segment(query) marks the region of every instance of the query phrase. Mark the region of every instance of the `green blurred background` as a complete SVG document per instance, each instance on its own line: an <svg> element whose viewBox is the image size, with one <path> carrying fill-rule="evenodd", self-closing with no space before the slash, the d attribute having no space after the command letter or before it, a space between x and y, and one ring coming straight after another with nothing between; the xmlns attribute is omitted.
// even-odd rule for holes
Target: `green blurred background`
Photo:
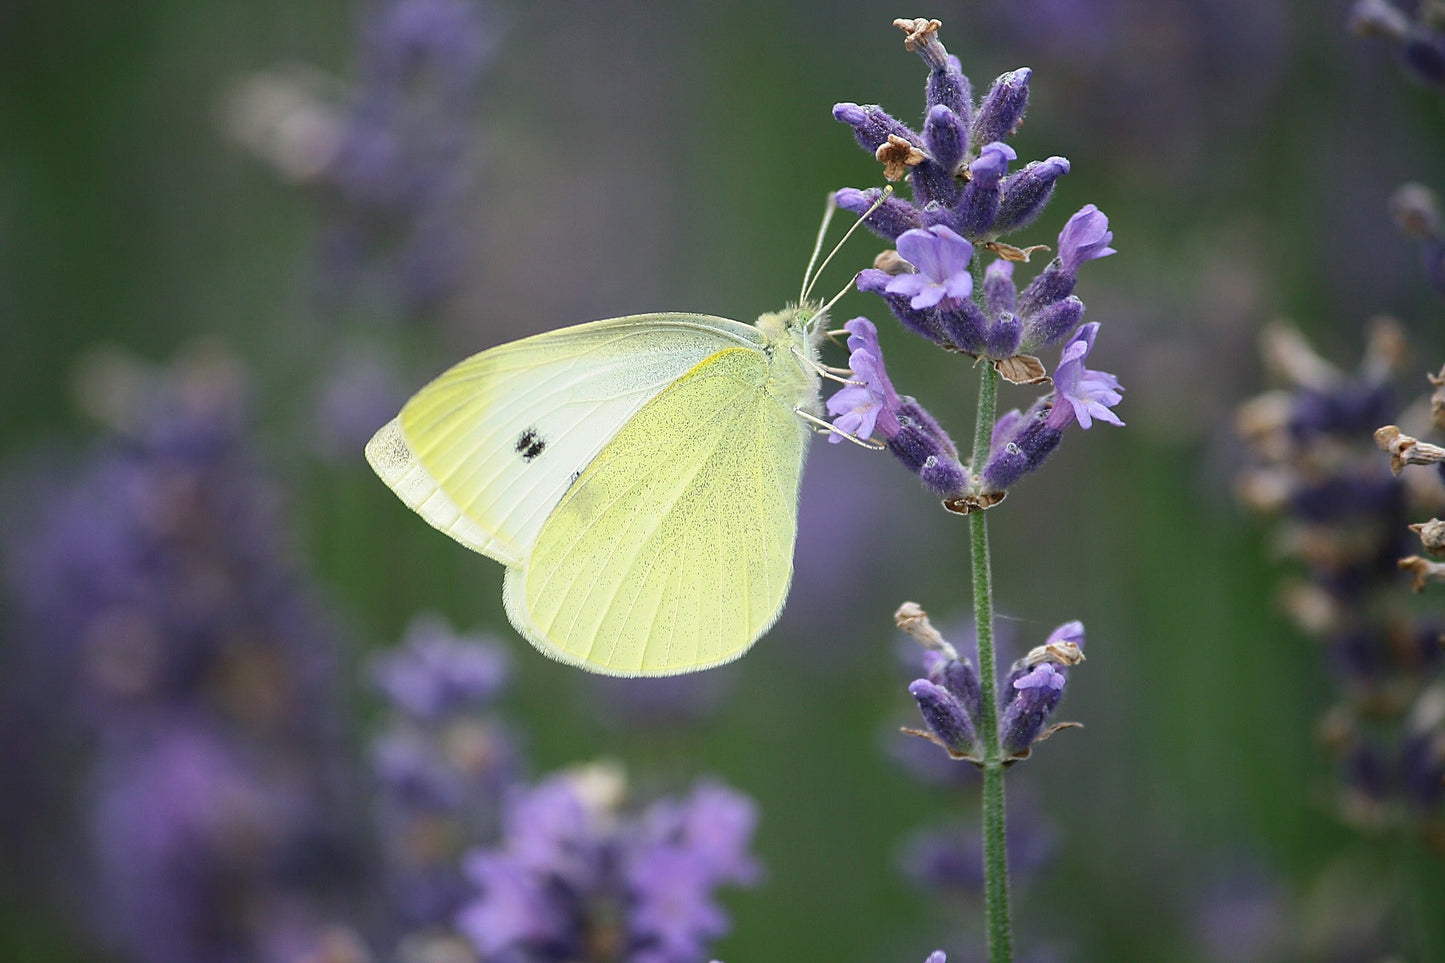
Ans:
<svg viewBox="0 0 1445 963"><path fill-rule="evenodd" d="M390 323L376 302L320 316L311 284L325 207L225 136L226 92L255 72L302 62L343 82L352 76L358 5L345 1L121 4L18 1L0 6L0 397L8 459L97 434L75 403L75 365L96 344L115 344L156 363L203 339L227 344L251 371L262 454L286 489L298 550L346 622L351 664L395 642L413 612L434 608L458 625L488 627L512 641L519 673L507 712L528 734L536 771L601 756L622 759L645 783L712 771L759 800L765 885L725 897L736 926L717 951L726 960L913 961L938 945L967 960L979 906L920 894L896 873L900 840L912 829L976 813L972 788L925 786L906 775L880 747L911 712L890 613L904 598L921 602L944 627L967 620L969 571L964 531L896 464L849 446L815 445L805 484L796 593L779 626L720 682L724 695L703 721L664 730L611 723L607 702L628 697L532 653L511 634L500 605L501 567L465 551L411 516L355 457L327 463L310 458L320 375L347 344L395 354L405 384L414 388L452 360L503 340L593 318L676 308L749 320L795 296L827 190L878 183L878 168L829 115L834 101L877 103L916 122L925 70L889 24L894 16L932 15L979 92L1004 69L1034 67L1030 115L1014 143L1022 160L1062 153L1074 164L1046 214L1016 241L1049 244L1070 213L1091 201L1108 213L1119 255L1086 268L1078 291L1103 329L1091 362L1120 375L1126 428L1072 433L1043 472L1026 480L991 517L998 609L1025 648L1069 618L1087 623L1089 661L1074 673L1061 715L1087 727L1062 733L1010 773L1010 792L1053 825L1056 860L1016 893L1019 941L1062 944L1076 960L1202 960L1196 918L1209 881L1242 859L1273 893L1291 928L1328 927L1413 891L1431 916L1445 916L1439 864L1424 883L1400 880L1398 842L1365 839L1337 825L1325 807L1331 772L1312 735L1331 688L1315 649L1278 614L1265 528L1232 504L1231 475L1243 459L1229 431L1232 406L1263 386L1253 340L1262 322L1288 315L1350 368L1365 320L1385 310L1407 322L1423 373L1441 361L1440 306L1385 212L1390 191L1409 178L1445 186L1443 99L1408 81L1385 45L1349 36L1344 3L1250 0L979 2L900 11L869 3L498 3L505 31L482 98L474 257L462 292L422 323ZM878 321L894 378L961 438L970 433L974 387L967 365L904 334L876 300L853 293L834 312ZM90 959L59 914L37 913L19 885L0 919L0 959ZM871 237L852 240L820 287L838 287L881 246ZM1402 959L1442 953L1405 935ZM1012 388L1001 404L1026 406L1033 396Z"/></svg>

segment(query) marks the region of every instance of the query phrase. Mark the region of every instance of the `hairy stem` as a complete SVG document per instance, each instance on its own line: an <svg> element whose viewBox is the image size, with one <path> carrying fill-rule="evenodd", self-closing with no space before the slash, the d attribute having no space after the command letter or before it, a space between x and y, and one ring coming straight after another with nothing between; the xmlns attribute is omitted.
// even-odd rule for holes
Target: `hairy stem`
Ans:
<svg viewBox="0 0 1445 963"><path fill-rule="evenodd" d="M987 528L987 511L976 511L969 515L971 535L974 612L977 636L982 710L979 724L983 750L983 797L982 801L985 909L990 963L1009 963L1012 959L1012 945L1006 841L1006 809L997 710L997 675L994 650L994 625L991 570ZM998 374L986 360L980 364L981 376L973 461L974 466L982 466L987 457L995 417Z"/></svg>

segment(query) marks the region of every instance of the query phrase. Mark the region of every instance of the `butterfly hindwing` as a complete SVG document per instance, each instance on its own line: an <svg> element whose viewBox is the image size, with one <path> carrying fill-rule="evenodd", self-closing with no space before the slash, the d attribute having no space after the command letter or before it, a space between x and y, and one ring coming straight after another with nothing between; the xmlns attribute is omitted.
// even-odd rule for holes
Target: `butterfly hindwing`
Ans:
<svg viewBox="0 0 1445 963"><path fill-rule="evenodd" d="M418 392L366 447L367 458L383 481L430 523L467 546L511 566L523 564L550 514L600 451L643 406L709 356L732 346L756 353L759 335L751 325L702 315L654 314L592 322L505 344L463 360Z"/></svg>
<svg viewBox="0 0 1445 963"><path fill-rule="evenodd" d="M663 675L703 668L737 658L773 623L781 609L791 577L799 481L808 435L790 400L768 390L770 361L758 348L738 346L714 352L641 407L594 458L553 509L524 564L508 568L505 597L511 620L532 642L554 657L613 675Z"/></svg>

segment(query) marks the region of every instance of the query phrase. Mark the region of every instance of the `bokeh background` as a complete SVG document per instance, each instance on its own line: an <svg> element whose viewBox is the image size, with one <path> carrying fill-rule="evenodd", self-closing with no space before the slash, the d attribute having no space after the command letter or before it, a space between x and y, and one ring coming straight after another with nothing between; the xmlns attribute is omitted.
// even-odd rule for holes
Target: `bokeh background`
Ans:
<svg viewBox="0 0 1445 963"><path fill-rule="evenodd" d="M594 318L677 308L748 320L794 297L828 190L879 184L879 170L829 114L835 101L874 102L915 121L926 71L889 22L896 16L935 15L976 90L1014 66L1034 67L1031 110L1014 144L1023 160L1062 153L1074 164L1045 215L1017 241L1049 244L1070 213L1091 202L1108 213L1118 255L1086 268L1078 291L1103 327L1092 361L1121 377L1127 428L1077 432L991 516L998 606L1017 654L1069 618L1087 623L1089 662L1073 673L1062 715L1086 726L1059 734L1009 774L1018 825L1046 851L1016 887L1018 942L1062 960L1445 959L1445 869L1417 841L1347 829L1332 813L1333 770L1315 735L1333 689L1328 665L1275 603L1282 567L1265 525L1235 505L1232 478L1246 458L1230 426L1234 406L1266 385L1255 343L1264 322L1288 316L1346 369L1359 358L1369 317L1390 312L1410 331L1409 392L1445 357L1441 304L1386 210L1390 193L1407 179L1445 187L1445 97L1402 71L1390 44L1349 34L1346 3L1309 0L985 0L898 11L870 3L481 3L482 32L461 35L403 139L411 161L361 143L347 181L322 171L338 129L390 117L373 5L347 1L113 4L19 1L0 6L0 367L7 580L0 884L0 958L45 961L146 959L96 919L134 878L93 874L96 809L123 758L95 774L106 709L83 697L87 653L38 636L23 614L45 563L31 538L62 496L81 553L95 549L88 521L126 481L91 477L96 459L134 428L135 397L189 375L188 402L238 414L244 457L204 477L208 487L251 472L268 481L231 526L295 588L238 601L229 619L290 620L271 675L224 694L248 706L293 672L324 679L308 716L336 837L313 860L359 885L367 861L346 850L367 825L366 745L385 715L366 670L421 611L502 639L514 658L501 708L536 774L599 757L623 761L640 791L676 789L709 772L757 800L762 884L723 895L735 925L715 951L724 960L920 961L935 946L962 960L979 959L976 897L907 879L907 838L920 828L976 825L974 782L924 779L898 761L897 724L914 724L893 608L913 598L950 634L967 635L968 564L965 530L894 462L849 446L815 445L804 486L795 588L781 622L747 658L689 689L597 681L538 656L510 632L500 605L501 568L454 545L407 512L365 467L360 443L417 386L454 359L505 340ZM894 379L962 438L971 432L974 383L967 365L902 332L876 299L853 293L834 313L877 320ZM849 243L820 287L836 290L882 246L866 236ZM336 902L335 919L378 911L365 894ZM160 784L136 777L141 810ZM399 169L423 184L388 185Z"/></svg>

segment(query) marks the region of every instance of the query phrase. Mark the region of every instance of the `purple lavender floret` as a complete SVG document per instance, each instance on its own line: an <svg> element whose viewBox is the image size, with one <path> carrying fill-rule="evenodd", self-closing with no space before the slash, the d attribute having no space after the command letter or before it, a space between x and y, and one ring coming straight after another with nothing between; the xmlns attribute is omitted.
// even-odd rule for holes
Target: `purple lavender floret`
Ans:
<svg viewBox="0 0 1445 963"><path fill-rule="evenodd" d="M551 776L530 790L518 790L504 811L501 842L468 856L465 870L478 892L457 915L457 927L469 938L482 961L564 961L622 959L667 963L685 963L706 958L708 943L725 934L729 923L714 895L719 885L750 885L758 880L758 866L748 851L757 813L749 799L717 783L700 782L688 797L664 799L633 815L619 809L620 784L606 774L574 772Z"/></svg>
<svg viewBox="0 0 1445 963"><path fill-rule="evenodd" d="M1000 235L1010 234L1032 224L1052 197L1057 180L1070 171L1071 165L1065 157L1053 156L1041 161L1030 162L1024 168L1004 179L1000 187L1000 198L993 224L993 231Z"/></svg>
<svg viewBox="0 0 1445 963"><path fill-rule="evenodd" d="M973 283L969 266L973 251L972 245L947 227L937 226L924 230L909 230L897 239L898 253L917 269L917 273L893 276L884 286L887 293L910 297L909 306L915 310L933 308L946 299L953 301L965 299L972 295Z"/></svg>
<svg viewBox="0 0 1445 963"><path fill-rule="evenodd" d="M1025 475L1038 469L1058 447L1067 428L1076 421L1083 430L1091 427L1095 419L1118 425L1123 424L1110 409L1122 400L1122 388L1114 375L1084 367L1099 325L1092 323L1081 326L1062 354L1061 361L1053 375L1055 389L1052 395L1041 398L1026 412L1011 410L997 420L992 434L989 456L978 476L981 492L1005 492Z"/></svg>
<svg viewBox="0 0 1445 963"><path fill-rule="evenodd" d="M1031 322L1041 312L1070 295L1074 288L1079 267L1085 262L1118 253L1109 246L1113 236L1108 227L1108 217L1090 203L1073 215L1059 234L1057 255L1019 296L1019 313ZM1030 337L1029 344L1043 346L1054 342L1042 337ZM1054 336L1062 337L1062 331Z"/></svg>
<svg viewBox="0 0 1445 963"><path fill-rule="evenodd" d="M1117 426L1124 424L1110 409L1122 400L1122 389L1116 377L1109 373L1086 368L1083 363L1092 349L1099 325L1093 322L1082 326L1064 350L1054 374L1055 400L1048 418L1048 426L1059 430L1076 421L1082 429L1089 429L1095 418Z"/></svg>
<svg viewBox="0 0 1445 963"><path fill-rule="evenodd" d="M1066 680L1065 674L1052 664L1045 661L1012 682L1000 724L1000 743L1005 757L1014 757L1024 754L1042 733L1044 725L1055 709L1062 695Z"/></svg>
<svg viewBox="0 0 1445 963"><path fill-rule="evenodd" d="M982 99L975 115L970 134L973 143L990 143L1013 135L1021 124L1027 107L1032 69L1024 67L1001 75L996 79Z"/></svg>
<svg viewBox="0 0 1445 963"><path fill-rule="evenodd" d="M876 435L887 443L900 432L898 413L902 403L887 375L877 337L876 326L860 316L845 323L844 328L849 332L850 366L855 380L862 383L847 385L830 397L826 404L827 411L834 416L834 427L861 438L869 438ZM843 440L839 434L830 434L829 441L836 444Z"/></svg>
<svg viewBox="0 0 1445 963"><path fill-rule="evenodd" d="M1005 143L995 142L984 146L977 157L967 165L967 182L956 205L955 214L952 220L965 235L974 238L990 232L999 233L994 228L998 217L1002 199L1002 183L1010 162L1017 158L1016 152Z"/></svg>

